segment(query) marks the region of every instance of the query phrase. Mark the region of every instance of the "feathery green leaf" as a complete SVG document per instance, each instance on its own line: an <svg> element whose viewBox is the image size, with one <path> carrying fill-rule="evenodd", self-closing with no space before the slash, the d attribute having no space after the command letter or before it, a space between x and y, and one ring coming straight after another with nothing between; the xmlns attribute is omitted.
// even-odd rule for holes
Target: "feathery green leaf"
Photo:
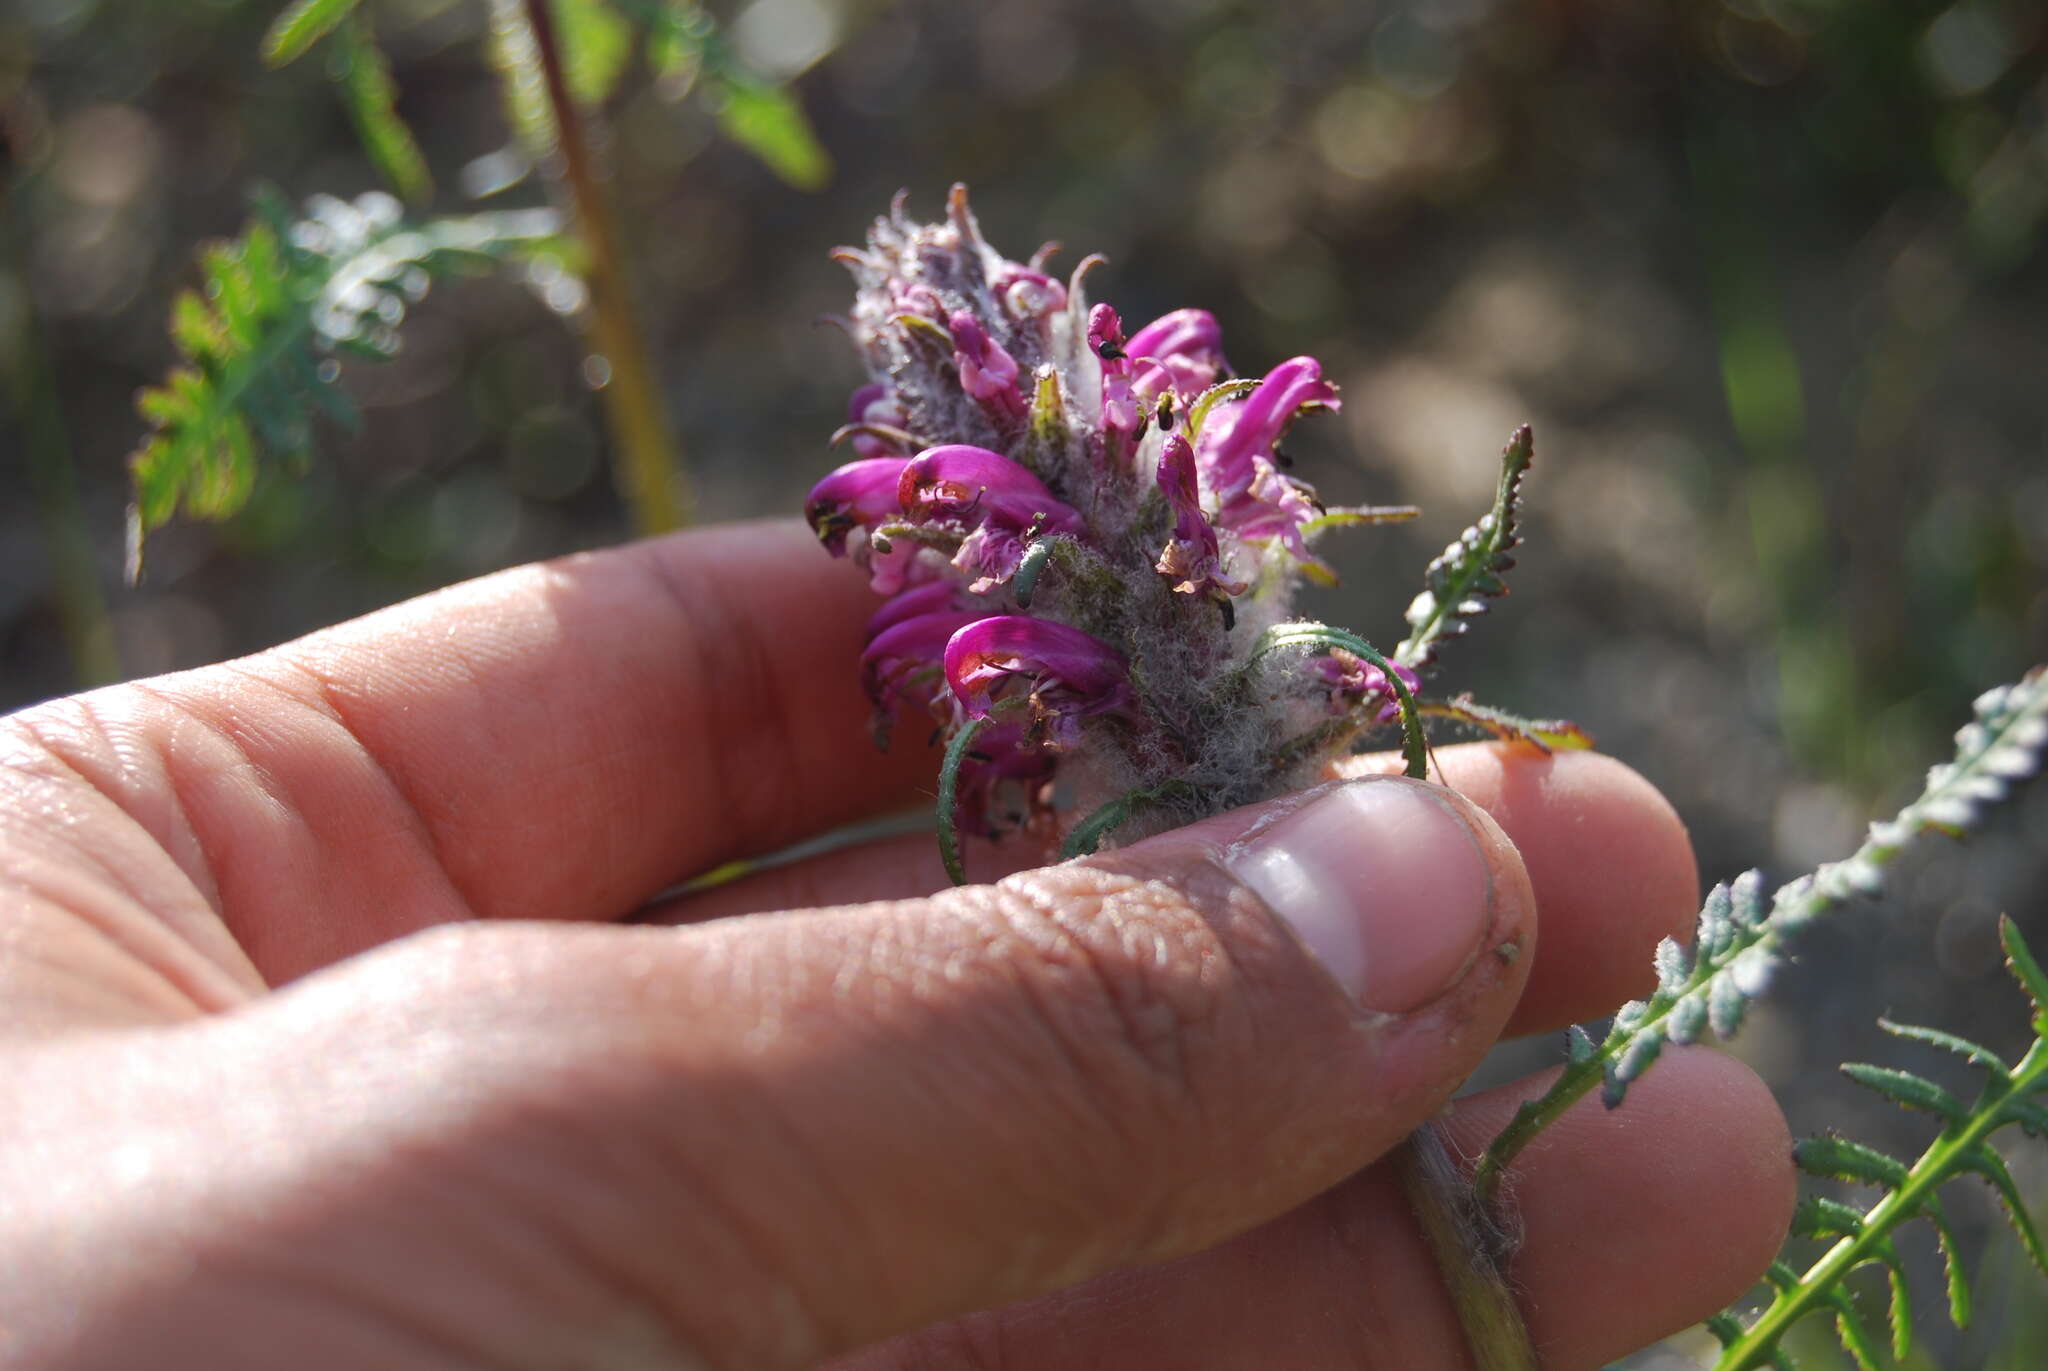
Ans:
<svg viewBox="0 0 2048 1371"><path fill-rule="evenodd" d="M1937 1083L1909 1072L1869 1064L1849 1063L1840 1068L1844 1075L1907 1108L1933 1113L1952 1121L1965 1117L1969 1111L1965 1104Z"/></svg>
<svg viewBox="0 0 2048 1371"><path fill-rule="evenodd" d="M311 449L315 410L346 426L355 423L355 406L338 384L337 350L382 359L397 350L397 324L434 278L534 251L552 243L558 227L552 213L528 211L406 223L392 197L375 192L352 203L316 196L300 220L275 193L259 196L254 221L239 239L201 250L202 291L183 293L173 306L170 331L183 359L161 385L141 392L136 408L152 429L130 461L134 498L130 522L130 575L139 572L141 538L180 511L209 520L229 517L249 498L261 456L303 465Z"/></svg>
<svg viewBox="0 0 2048 1371"><path fill-rule="evenodd" d="M1730 1311L1711 1324L1724 1349L1715 1371L1742 1371L1779 1361L1783 1336L1806 1314L1826 1309L1852 1355L1865 1364L1876 1350L1867 1330L1858 1325L1845 1282L1852 1272L1874 1262L1886 1269L1893 1356L1902 1360L1910 1353L1913 1331L1905 1270L1892 1235L1913 1218L1927 1218L1934 1228L1944 1264L1950 1319L1960 1328L1971 1318L1972 1297L1956 1241L1935 1193L1947 1182L1972 1172L1990 1182L2031 1261L2048 1277L2048 1254L2008 1168L1988 1140L1995 1131L2022 1120L2008 1105L2048 1084L2048 1025L2035 1021L2033 1042L2018 1066L2008 1069L1989 1054L1947 1035L1886 1025L1896 1035L1965 1054L1987 1077L1982 1096L1967 1108L1945 1091L1933 1097L1919 1078L1878 1068L1844 1069L1909 1109L1930 1109L1945 1120L1939 1134L1911 1165L1838 1136L1803 1140L1796 1149L1801 1166L1817 1174L1879 1187L1886 1193L1865 1212L1821 1196L1802 1199L1793 1228L1794 1238L1830 1241L1827 1251L1802 1272L1780 1259L1766 1278L1773 1296L1746 1328ZM2028 988L2032 958L2015 929L2006 933L2017 979Z"/></svg>
<svg viewBox="0 0 2048 1371"><path fill-rule="evenodd" d="M367 22L358 15L338 27L332 68L364 148L388 184L406 201L420 205L431 197L433 186L425 160L410 130L396 110L397 89L385 57L373 39Z"/></svg>
<svg viewBox="0 0 2048 1371"><path fill-rule="evenodd" d="M1637 1039L1655 1036L1658 1045L1676 1029L1681 1039L1698 1025L1697 999L1705 999L1708 1025L1724 1039L1740 1026L1748 1001L1762 993L1784 955L1785 941L1817 916L1868 893L1874 880L1920 833L1950 831L1959 816L1973 820L1984 804L2007 793L2011 781L2034 771L2036 755L2048 744L2048 671L2038 667L2018 682L1979 697L1975 718L1957 733L1956 758L1930 771L1926 790L1888 823L1874 825L1865 843L1845 862L1835 863L1778 890L1765 911L1760 877L1752 871L1709 896L1703 908L1689 971L1681 983L1665 982L1650 1002L1624 1006L1593 1058L1568 1064L1542 1096L1520 1108L1479 1160L1473 1182L1484 1200L1492 1201L1507 1165L1524 1146L1575 1102L1597 1087L1614 1104L1630 1082L1653 1062L1656 1047L1637 1048ZM1930 1030L1892 1030L1949 1047L1994 1070L2003 1065L1981 1048Z"/></svg>
<svg viewBox="0 0 2048 1371"><path fill-rule="evenodd" d="M819 190L831 179L832 162L790 89L763 81L728 65L720 71L709 98L721 130L791 186L804 190Z"/></svg>
<svg viewBox="0 0 2048 1371"><path fill-rule="evenodd" d="M1585 750L1596 746L1593 737L1577 725L1567 720L1530 719L1478 703L1467 693L1446 700L1418 700L1418 710L1426 717L1449 719L1483 729L1501 740L1524 743L1546 753L1556 750Z"/></svg>
<svg viewBox="0 0 2048 1371"><path fill-rule="evenodd" d="M1406 616L1411 632L1393 651L1394 660L1422 673L1435 666L1439 642L1468 632L1471 619L1488 611L1488 600L1508 593L1502 575L1515 565L1509 551L1519 543L1518 512L1523 479L1533 460L1533 434L1527 425L1517 429L1504 449L1495 499L1490 511L1449 545L1425 570L1425 586L1408 608Z"/></svg>

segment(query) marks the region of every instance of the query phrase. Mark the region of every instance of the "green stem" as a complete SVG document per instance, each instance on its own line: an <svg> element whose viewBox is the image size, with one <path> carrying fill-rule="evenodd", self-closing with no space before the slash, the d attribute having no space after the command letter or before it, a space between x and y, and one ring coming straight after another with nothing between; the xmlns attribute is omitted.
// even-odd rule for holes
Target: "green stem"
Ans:
<svg viewBox="0 0 2048 1371"><path fill-rule="evenodd" d="M1487 1371L1536 1371L1539 1362L1518 1305L1501 1266L1513 1243L1490 1221L1434 1125L1426 1125L1412 1134L1395 1154L1404 1194L1417 1218L1450 1295L1475 1366Z"/></svg>
<svg viewBox="0 0 2048 1371"><path fill-rule="evenodd" d="M1539 1099L1525 1101L1479 1160L1473 1186L1482 1205L1495 1205L1507 1167L1537 1135L1605 1080L1609 1066L1619 1061L1645 1032L1660 1028L1683 1003L1709 994L1713 979L1744 955L1773 960L1788 936L1828 909L1867 891L1877 872L1894 861L1915 837L1930 829L1954 834L1958 825L1954 807L1982 794L1983 785L2003 774L2016 748L2023 752L2035 744L2022 741L2048 711L2048 691L2031 695L1995 723L1986 717L1960 733L1956 761L1931 771L1928 787L1889 823L1876 825L1850 859L1821 868L1807 882L1779 889L1768 916L1743 928L1710 954L1703 948L1684 983L1623 1011L1641 1010L1610 1031L1603 1043L1566 1067Z"/></svg>
<svg viewBox="0 0 2048 1371"><path fill-rule="evenodd" d="M1427 780L1428 766L1427 744L1420 723L1415 697L1386 657L1364 640L1344 630L1320 623L1299 622L1274 625L1263 632L1245 662L1249 668L1274 648L1303 645L1340 648L1377 666L1398 701L1407 777Z"/></svg>
<svg viewBox="0 0 2048 1371"><path fill-rule="evenodd" d="M588 255L587 276L591 293L589 341L610 374L600 390L620 460L619 483L631 509L638 532L645 536L680 528L689 521L690 499L678 456L679 448L663 408L636 314L615 216L597 173L580 110L569 89L549 0L523 0L523 13L533 37L554 122L561 169L578 234Z"/></svg>
<svg viewBox="0 0 2048 1371"><path fill-rule="evenodd" d="M1802 1317L1818 1308L1856 1266L1878 1257L1893 1229L1921 1213L1939 1187L1968 1168L1965 1159L1993 1131L2010 1121L1997 1105L1979 1106L1957 1129L1944 1131L1914 1163L1904 1184L1889 1193L1866 1213L1859 1233L1843 1238L1801 1275L1798 1286L1779 1295L1741 1337L1726 1346L1713 1371L1744 1371L1770 1363L1779 1341ZM1993 1084L1999 1100L2030 1092L2048 1076L2048 1044L2037 1040L2014 1070L2009 1088Z"/></svg>
<svg viewBox="0 0 2048 1371"><path fill-rule="evenodd" d="M990 720L970 717L955 732L945 752L938 781L936 816L938 838L943 865L953 885L959 886L967 883L957 824L959 774L977 735Z"/></svg>

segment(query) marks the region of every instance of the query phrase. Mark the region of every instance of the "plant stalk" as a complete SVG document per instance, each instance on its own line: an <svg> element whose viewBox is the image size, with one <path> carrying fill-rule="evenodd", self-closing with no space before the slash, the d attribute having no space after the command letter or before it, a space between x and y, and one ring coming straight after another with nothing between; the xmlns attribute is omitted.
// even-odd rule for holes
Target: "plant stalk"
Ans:
<svg viewBox="0 0 2048 1371"><path fill-rule="evenodd" d="M1434 1125L1423 1125L1396 1152L1396 1163L1405 1195L1421 1227L1453 1303L1475 1367L1482 1371L1538 1371L1539 1360L1502 1266L1514 1242L1477 1202L1472 1188Z"/></svg>
<svg viewBox="0 0 2048 1371"><path fill-rule="evenodd" d="M662 404L633 300L616 219L595 166L581 111L570 90L549 0L523 0L523 13L535 44L554 123L560 170L576 229L588 256L586 273L591 295L589 342L610 373L599 388L618 455L618 482L641 536L654 535L684 526L690 520L690 495L680 462L679 447Z"/></svg>
<svg viewBox="0 0 2048 1371"><path fill-rule="evenodd" d="M1945 1130L1913 1165L1906 1183L1888 1193L1865 1215L1861 1233L1842 1238L1801 1276L1798 1288L1770 1305L1744 1335L1727 1346L1714 1364L1715 1371L1747 1371L1769 1363L1781 1338L1804 1316L1821 1307L1830 1293L1839 1290L1848 1273L1874 1257L1899 1225L1918 1214L1937 1189L1967 1168L1960 1159L2007 1121L1995 1107L1979 1108L1960 1129ZM1997 1094L2000 1101L2037 1090L2048 1073L2048 1047L2037 1041L2012 1073L2012 1085Z"/></svg>

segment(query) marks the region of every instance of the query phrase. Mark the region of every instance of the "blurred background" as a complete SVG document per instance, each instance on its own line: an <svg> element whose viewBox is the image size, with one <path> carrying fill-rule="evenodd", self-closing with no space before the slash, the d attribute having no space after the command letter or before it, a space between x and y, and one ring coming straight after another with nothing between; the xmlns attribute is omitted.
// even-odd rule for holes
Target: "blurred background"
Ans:
<svg viewBox="0 0 2048 1371"><path fill-rule="evenodd" d="M1490 622L1447 652L1446 683L1525 714L1570 716L1660 784L1689 821L1709 878L1758 864L1782 879L1853 848L1866 821L1909 797L1978 692L2048 657L2048 12L2030 0L1695 0L1343 0L1263 6L1226 0L756 0L712 7L741 61L792 86L831 161L823 187L797 189L721 135L704 107L635 72L605 109L604 144L661 381L705 520L788 514L835 457L824 445L860 376L841 334L812 321L846 307L846 276L828 260L902 189L928 215L964 180L991 241L1020 259L1049 237L1112 259L1090 286L1134 324L1181 304L1212 309L1240 372L1311 352L1344 387L1344 414L1302 424L1289 448L1329 500L1419 503L1421 520L1326 543L1345 580L1306 609L1390 643L1427 559L1487 505L1501 443L1519 421L1538 434L1522 563ZM0 709L103 678L161 672L257 648L458 578L627 535L576 337L518 282L487 278L441 285L407 322L400 361L345 370L368 421L357 438L328 431L307 479L266 481L248 512L225 526L175 525L154 537L147 584L120 585L124 460L143 431L132 398L171 362L164 316L201 240L239 231L252 183L354 196L379 182L317 60L272 72L257 55L279 1L9 0L0 13L0 124L7 154L0 290ZM2025 1040L2021 1002L1999 971L1994 919L2003 910L2048 942L2048 801L2035 794L1971 842L1910 864L1882 909L1822 929L1739 1049L1787 1090L1795 1128L1924 1142L1828 1069L1847 1054L1943 1072L1876 1037L1873 1014L1937 1023L2007 1049ZM502 174L509 134L476 0L371 0L371 15L447 211ZM1976 1333L1931 1341L1929 1365L2041 1365L2043 1301L1993 1258ZM2013 1161L2041 1207L2048 1149L2016 1147ZM1925 1328L1938 1326L1938 1276L1917 1251ZM489 208L545 203L532 178L495 193Z"/></svg>

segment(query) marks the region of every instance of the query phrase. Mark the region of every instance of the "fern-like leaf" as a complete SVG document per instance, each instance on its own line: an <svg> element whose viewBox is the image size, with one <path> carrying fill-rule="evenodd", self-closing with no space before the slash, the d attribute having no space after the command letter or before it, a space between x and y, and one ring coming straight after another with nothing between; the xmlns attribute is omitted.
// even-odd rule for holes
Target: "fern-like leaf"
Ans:
<svg viewBox="0 0 2048 1371"><path fill-rule="evenodd" d="M336 32L332 69L362 145L383 178L399 196L410 203L423 204L432 196L432 177L413 134L396 109L398 92L385 56L377 46L366 21L358 14L339 26Z"/></svg>
<svg viewBox="0 0 2048 1371"><path fill-rule="evenodd" d="M263 58L270 66L281 66L298 59L324 40L330 74L337 86L363 148L388 185L404 199L417 205L432 197L432 180L416 140L397 110L398 91L385 55L376 45L368 18L358 0L299 0L278 17L263 42Z"/></svg>
<svg viewBox="0 0 2048 1371"><path fill-rule="evenodd" d="M1474 1184L1489 1203L1496 1195L1505 1166L1533 1137L1597 1085L1610 1108L1621 1104L1631 1083L1653 1064L1667 1040L1689 1041L1704 1025L1725 1039L1737 1031L1748 1002L1764 991L1790 937L1822 914L1881 888L1883 871L1916 837L1930 831L1954 835L1975 823L1985 806L2006 796L2013 782L2033 774L2048 743L2048 668L2037 668L2019 682L1987 692L1976 701L1974 719L1957 732L1955 760L1931 768L1924 791L1892 820L1874 825L1857 853L1780 888L1767 904L1760 875L1753 872L1714 890L1703 906L1692 948L1660 948L1658 988L1649 999L1622 1006L1594 1054L1569 1063L1543 1096L1525 1103L1479 1161ZM1979 1047L1931 1030L1891 1028L1960 1052L1998 1077L2004 1070L1996 1057ZM2029 989L2048 1000L2048 976L2032 961L2016 962ZM2048 1013L2036 1008L2036 1028L2048 1023Z"/></svg>
<svg viewBox="0 0 2048 1371"><path fill-rule="evenodd" d="M139 575L142 537L181 511L195 517L220 520L239 510L253 488L260 456L302 465L310 456L314 412L347 428L355 423L356 408L338 384L340 352L380 360L398 351L398 324L435 278L549 248L559 231L556 216L542 210L407 222L393 197L372 192L352 204L321 195L309 201L306 218L296 218L280 196L259 194L254 220L239 239L201 249L202 290L183 293L172 308L171 333L183 363L136 401L152 430L130 460L134 497L130 512L130 577Z"/></svg>
<svg viewBox="0 0 2048 1371"><path fill-rule="evenodd" d="M1394 660L1421 673L1435 667L1439 642L1469 632L1471 619L1488 611L1488 600L1508 593L1503 575L1515 565L1510 552L1519 543L1518 512L1523 479L1533 460L1533 433L1525 424L1512 435L1503 452L1495 500L1490 511L1458 537L1425 570L1425 586L1405 613L1411 632L1393 651Z"/></svg>
<svg viewBox="0 0 2048 1371"><path fill-rule="evenodd" d="M1894 1234L1912 1219L1927 1218L1935 1228L1945 1265L1951 1320L1960 1328L1971 1318L1970 1290L1936 1192L1948 1182L1970 1173L1987 1180L2032 1262L2048 1277L2048 1254L2005 1162L1991 1146L1991 1135L2019 1121L2010 1104L2048 1086L2048 1028L2036 1010L2033 1042L2022 1060L2009 1071L1986 1054L1967 1053L1985 1079L1978 1097L1968 1107L1909 1073L1863 1068L1854 1077L1910 1109L1932 1108L1945 1119L1939 1134L1911 1165L1838 1136L1806 1139L1795 1150L1800 1167L1817 1176L1879 1188L1884 1195L1865 1211L1819 1196L1801 1201L1792 1237L1830 1243L1822 1255L1800 1271L1781 1257L1767 1278L1772 1296L1748 1326L1730 1310L1708 1324L1724 1347L1714 1371L1742 1371L1780 1363L1782 1338L1807 1314L1824 1310L1833 1317L1845 1347L1861 1366L1876 1371L1876 1346L1857 1313L1845 1284L1855 1271L1874 1264L1885 1272L1893 1358L1904 1360L1913 1341L1909 1293ZM2000 931L2016 978L2032 996L2048 998L2048 984L2014 925L2003 919ZM1958 1045L1945 1036L1922 1031L1900 1034L1948 1050Z"/></svg>
<svg viewBox="0 0 2048 1371"><path fill-rule="evenodd" d="M1498 739L1526 744L1546 753L1558 750L1585 750L1596 746L1594 738L1577 724L1562 719L1530 719L1478 703L1470 694L1461 694L1448 700L1428 699L1418 701L1418 711L1426 718L1444 719L1482 729Z"/></svg>

